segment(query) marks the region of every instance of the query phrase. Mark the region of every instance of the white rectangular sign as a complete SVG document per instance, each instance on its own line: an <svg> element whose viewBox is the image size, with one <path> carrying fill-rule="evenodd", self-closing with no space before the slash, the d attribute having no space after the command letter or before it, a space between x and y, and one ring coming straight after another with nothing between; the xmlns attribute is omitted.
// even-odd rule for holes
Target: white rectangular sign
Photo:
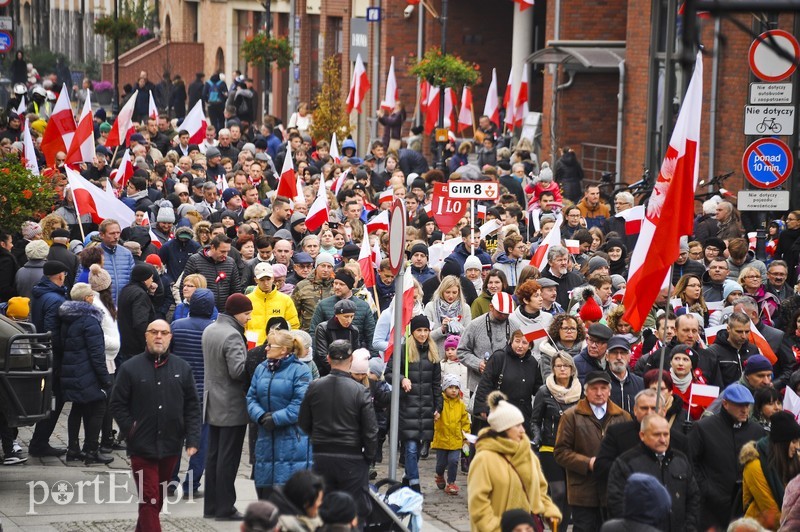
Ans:
<svg viewBox="0 0 800 532"><path fill-rule="evenodd" d="M793 135L794 131L794 119L795 109L792 105L784 106L763 106L749 105L745 107L744 135L759 135L772 136L779 135L784 136Z"/></svg>
<svg viewBox="0 0 800 532"><path fill-rule="evenodd" d="M450 181L448 197L458 199L465 199L488 200L497 199L499 194L499 184L489 181L483 182L461 181Z"/></svg>
<svg viewBox="0 0 800 532"><path fill-rule="evenodd" d="M737 207L741 211L788 211L790 194L789 191L779 190L739 190L738 195Z"/></svg>
<svg viewBox="0 0 800 532"><path fill-rule="evenodd" d="M765 105L788 104L792 103L792 93L793 87L792 83L750 83L750 94L749 103L756 105Z"/></svg>
<svg viewBox="0 0 800 532"><path fill-rule="evenodd" d="M13 30L13 26L12 17L8 16L0 16L0 30L10 31Z"/></svg>

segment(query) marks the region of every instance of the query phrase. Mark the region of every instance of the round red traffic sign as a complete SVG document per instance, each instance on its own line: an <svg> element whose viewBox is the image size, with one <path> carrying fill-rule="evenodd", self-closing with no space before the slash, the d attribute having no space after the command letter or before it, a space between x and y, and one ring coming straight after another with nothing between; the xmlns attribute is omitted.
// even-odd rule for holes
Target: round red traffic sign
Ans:
<svg viewBox="0 0 800 532"><path fill-rule="evenodd" d="M796 63L800 55L800 45L795 37L787 31L775 29L763 33L756 38L751 45L749 52L749 64L752 71L757 77L764 81L773 82L784 80L793 74L796 69ZM775 52L771 45L775 44L793 58L791 61Z"/></svg>
<svg viewBox="0 0 800 532"><path fill-rule="evenodd" d="M8 53L13 49L14 41L13 37L11 32L5 31L0 31L0 53Z"/></svg>
<svg viewBox="0 0 800 532"><path fill-rule="evenodd" d="M779 186L785 182L791 174L793 166L793 158L791 150L784 142L775 138L761 138L752 143L745 151L742 160L742 169L748 181L756 187L763 189L771 189Z"/></svg>
<svg viewBox="0 0 800 532"><path fill-rule="evenodd" d="M406 222L405 206L403 201L399 198L395 198L390 213L389 236L389 257L391 270L394 275L398 275L405 260Z"/></svg>

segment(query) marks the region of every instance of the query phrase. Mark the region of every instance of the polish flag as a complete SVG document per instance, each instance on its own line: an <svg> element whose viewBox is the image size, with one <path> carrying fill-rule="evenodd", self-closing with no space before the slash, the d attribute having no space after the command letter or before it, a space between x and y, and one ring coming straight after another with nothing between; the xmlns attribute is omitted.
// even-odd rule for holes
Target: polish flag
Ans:
<svg viewBox="0 0 800 532"><path fill-rule="evenodd" d="M484 239L489 235L502 227L502 222L496 219L493 219L481 225L479 230L481 238Z"/></svg>
<svg viewBox="0 0 800 532"><path fill-rule="evenodd" d="M308 230L312 232L322 227L323 224L328 221L329 217L326 189L323 185L318 188L317 195L308 212L305 223Z"/></svg>
<svg viewBox="0 0 800 532"><path fill-rule="evenodd" d="M720 390L718 386L707 385L694 382L691 384L690 391L690 403L691 407L707 408L720 394Z"/></svg>
<svg viewBox="0 0 800 532"><path fill-rule="evenodd" d="M478 205L477 208L477 219L480 220L484 220L486 219L487 211L487 206L485 205Z"/></svg>
<svg viewBox="0 0 800 532"><path fill-rule="evenodd" d="M426 105L425 118L425 126L424 131L426 135L430 135L432 133L438 122L439 115L440 97L439 98L440 91L439 87L430 86L427 92L428 98Z"/></svg>
<svg viewBox="0 0 800 532"><path fill-rule="evenodd" d="M432 211L432 203L428 203L423 206L423 210L430 218Z"/></svg>
<svg viewBox="0 0 800 532"><path fill-rule="evenodd" d="M420 81L420 92L419 105L421 114L427 114L428 99L431 85L424 79Z"/></svg>
<svg viewBox="0 0 800 532"><path fill-rule="evenodd" d="M398 99L398 91L395 73L395 61L393 55L391 58L389 70L385 87L385 94L384 99L381 103L381 108L389 112L393 111Z"/></svg>
<svg viewBox="0 0 800 532"><path fill-rule="evenodd" d="M764 356L774 365L777 363L777 357L767 341L762 334L757 328L755 324L751 320L751 329L749 341L757 347L760 353Z"/></svg>
<svg viewBox="0 0 800 532"><path fill-rule="evenodd" d="M521 331L529 342L533 343L537 341L549 337L545 327L539 323L533 323L529 324L523 323L520 328Z"/></svg>
<svg viewBox="0 0 800 532"><path fill-rule="evenodd" d="M76 212L79 219L82 215L90 214L94 223L99 223L103 220L110 218L118 221L121 227L128 227L134 222L135 214L128 206L114 196L113 192L104 190L91 183L78 173L67 166L65 169L70 189L73 193Z"/></svg>
<svg viewBox="0 0 800 532"><path fill-rule="evenodd" d="M713 344L719 331L727 329L727 325L723 324L712 327L706 328L705 331L706 344L710 346Z"/></svg>
<svg viewBox="0 0 800 532"><path fill-rule="evenodd" d="M483 114L489 117L492 122L499 128L500 127L498 95L497 88L497 84L496 69L492 69L492 80L489 87L485 103Z"/></svg>
<svg viewBox="0 0 800 532"><path fill-rule="evenodd" d="M148 116L149 118L157 121L159 116L158 111L152 91L149 91L149 103Z"/></svg>
<svg viewBox="0 0 800 532"><path fill-rule="evenodd" d="M638 205L616 214L615 217L619 217L625 220L625 235L633 235L641 233L642 222L645 217L645 207L642 205Z"/></svg>
<svg viewBox="0 0 800 532"><path fill-rule="evenodd" d="M402 299L402 328L404 332L411 320L415 301L414 294L414 288L413 277L409 271L406 271L403 277L403 291L401 295ZM387 348L383 355L384 361L388 363L393 351L394 343L394 326L392 326L389 335L389 339ZM389 322L394 324L394 311L395 305L393 300L389 307L390 317ZM399 296L396 293L395 297Z"/></svg>
<svg viewBox="0 0 800 532"><path fill-rule="evenodd" d="M800 418L800 398L794 390L789 386L784 389L785 391L783 401L783 410L789 412L794 415L796 421Z"/></svg>
<svg viewBox="0 0 800 532"><path fill-rule="evenodd" d="M68 153L74 133L76 129L76 125L68 95L68 91L65 85L60 92L43 135L41 145L41 150L45 157L48 166L55 166L56 154L60 152Z"/></svg>
<svg viewBox="0 0 800 532"><path fill-rule="evenodd" d="M190 135L189 144L200 144L204 140L208 122L203 111L202 100L198 100L194 107L189 112L184 119L180 126L180 129L188 131Z"/></svg>
<svg viewBox="0 0 800 532"><path fill-rule="evenodd" d="M135 131L132 119L134 108L138 93L137 89L120 110L113 124L105 145L107 148L111 148L128 144L130 137Z"/></svg>
<svg viewBox="0 0 800 532"><path fill-rule="evenodd" d="M450 123L449 129L455 132L457 124L456 110L458 109L458 102L454 91L449 86L445 90L445 108L444 116Z"/></svg>
<svg viewBox="0 0 800 532"><path fill-rule="evenodd" d="M389 210L384 210L367 222L366 226L367 232L370 234L380 230L389 231Z"/></svg>
<svg viewBox="0 0 800 532"><path fill-rule="evenodd" d="M346 102L348 115L355 109L358 113L361 113L361 104L367 92L370 88L370 83L360 54L358 54L356 60L348 96Z"/></svg>
<svg viewBox="0 0 800 532"><path fill-rule="evenodd" d="M530 261L530 265L534 266L541 271L546 262L547 253L550 248L561 244L561 234L560 229L563 219L563 218L560 212L557 216L556 221L546 238L538 247Z"/></svg>
<svg viewBox="0 0 800 532"><path fill-rule="evenodd" d="M460 133L473 126L472 116L473 110L473 98L471 89L465 85L462 90L461 105L457 120L458 128L458 132Z"/></svg>
<svg viewBox="0 0 800 532"><path fill-rule="evenodd" d="M623 304L625 308L623 319L631 325L634 330L640 330L661 288L665 284L672 265L678 258L680 237L693 233L694 209L694 195L697 183L699 166L699 148L703 74L702 56L698 52L695 68L652 194L642 226L639 238L631 258L629 279Z"/></svg>
<svg viewBox="0 0 800 532"><path fill-rule="evenodd" d="M380 193L379 198L379 204L381 204L385 202L393 202L394 197L393 190L392 188L388 188L386 189Z"/></svg>
<svg viewBox="0 0 800 532"><path fill-rule="evenodd" d="M523 12L527 9L534 6L534 0L514 0L514 2L519 4L520 8L520 11Z"/></svg>
<svg viewBox="0 0 800 532"><path fill-rule="evenodd" d="M293 201L298 195L296 174L294 169L290 145L287 140L287 149L282 168L277 189L277 195L285 197Z"/></svg>
<svg viewBox="0 0 800 532"><path fill-rule="evenodd" d="M89 90L87 90L87 94L82 113L67 155L66 164L78 164L82 162L93 162L95 155L94 132L93 117Z"/></svg>
<svg viewBox="0 0 800 532"><path fill-rule="evenodd" d="M17 107L15 111L20 118L25 116L26 114L27 106L26 102L25 97L26 96L22 95L20 97L20 103L18 107Z"/></svg>
<svg viewBox="0 0 800 532"><path fill-rule="evenodd" d="M373 257L369 242L369 237L365 234L362 240L361 249L357 261L360 267L364 285L367 288L372 288L375 284L375 273Z"/></svg>
<svg viewBox="0 0 800 532"><path fill-rule="evenodd" d="M29 126L27 118L25 118L22 135L23 147L23 162L26 168L34 175L40 175L38 164Z"/></svg>
<svg viewBox="0 0 800 532"><path fill-rule="evenodd" d="M511 69L508 80L503 100L503 106L505 109L505 115L504 122L509 128L513 129L515 120L515 115L516 113L512 87L513 83L513 69Z"/></svg>
<svg viewBox="0 0 800 532"><path fill-rule="evenodd" d="M749 248L749 250L754 251L755 251L757 243L757 233L755 232L750 232L748 233L747 233Z"/></svg>
<svg viewBox="0 0 800 532"><path fill-rule="evenodd" d="M516 102L515 125L517 127L521 127L529 112L528 103L529 82L528 81L528 67L527 62L523 64L522 76L519 88Z"/></svg>
<svg viewBox="0 0 800 532"><path fill-rule="evenodd" d="M375 269L380 269L380 264L382 260L382 255L379 242L377 240L373 246L372 253L372 258Z"/></svg>
<svg viewBox="0 0 800 532"><path fill-rule="evenodd" d="M126 187L128 180L134 175L134 170L129 151L128 149L123 149L123 155L117 168L111 172L111 177L116 184L121 188Z"/></svg>
<svg viewBox="0 0 800 532"><path fill-rule="evenodd" d="M329 154L331 158L336 164L340 164L341 161L336 133L334 132L331 139L330 145Z"/></svg>
<svg viewBox="0 0 800 532"><path fill-rule="evenodd" d="M569 239L565 239L564 242L565 246L570 254L576 254L574 255L580 254L580 242L577 240Z"/></svg>

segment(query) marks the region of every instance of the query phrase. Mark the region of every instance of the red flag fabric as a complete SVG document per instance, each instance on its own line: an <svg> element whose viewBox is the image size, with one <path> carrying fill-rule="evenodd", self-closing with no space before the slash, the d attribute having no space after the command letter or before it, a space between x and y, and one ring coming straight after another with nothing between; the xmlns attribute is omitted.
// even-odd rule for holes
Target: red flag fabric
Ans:
<svg viewBox="0 0 800 532"><path fill-rule="evenodd" d="M440 103L440 96L439 98L440 91L439 87L435 87L431 86L428 91L428 100L426 105L425 120L425 126L424 131L425 135L430 135L438 123Z"/></svg>
<svg viewBox="0 0 800 532"><path fill-rule="evenodd" d="M373 246L372 253L372 258L375 269L379 269L381 260L382 260L382 256L379 241L376 240Z"/></svg>
<svg viewBox="0 0 800 532"><path fill-rule="evenodd" d="M351 113L354 109L361 114L361 104L367 93L370 88L370 83L360 54L358 54L356 60L348 96L346 101L347 113Z"/></svg>
<svg viewBox="0 0 800 532"><path fill-rule="evenodd" d="M727 328L727 325L723 324L724 325L719 325L711 327L705 329L705 333L706 343L709 346L713 344L719 331Z"/></svg>
<svg viewBox="0 0 800 532"><path fill-rule="evenodd" d="M662 286L668 281L667 277L671 266L679 257L679 241L682 236L692 234L694 217L694 197L699 167L699 147L703 75L702 55L698 52L695 68L649 203L639 238L631 258L629 279L623 303L625 310L623 318L635 330L640 330Z"/></svg>
<svg viewBox="0 0 800 532"><path fill-rule="evenodd" d="M208 124L206 117L203 111L202 100L198 100L194 107L189 112L184 119L179 128L189 132L190 135L189 144L199 144L203 142Z"/></svg>
<svg viewBox="0 0 800 532"><path fill-rule="evenodd" d="M430 84L424 79L420 81L420 97L419 102L420 112L423 114L427 114L428 96L429 98Z"/></svg>
<svg viewBox="0 0 800 532"><path fill-rule="evenodd" d="M277 196L283 196L291 200L294 200L298 194L296 177L290 144L287 141L287 149L279 179L277 191Z"/></svg>
<svg viewBox="0 0 800 532"><path fill-rule="evenodd" d="M308 212L305 223L307 229L312 232L320 228L329 219L327 195L325 186L321 183L318 189L317 195Z"/></svg>
<svg viewBox="0 0 800 532"><path fill-rule="evenodd" d="M520 11L523 12L527 9L534 6L534 0L514 0L515 3L519 4L520 8Z"/></svg>
<svg viewBox="0 0 800 532"><path fill-rule="evenodd" d="M523 65L522 75L515 106L516 110L515 115L515 127L521 127L529 111L528 106L528 94L529 90L528 73L528 65L526 61Z"/></svg>
<svg viewBox="0 0 800 532"><path fill-rule="evenodd" d="M137 89L125 104L120 110L107 139L105 146L108 148L125 145L128 143L130 137L135 131L133 124L132 117L134 112L134 108L138 93Z"/></svg>
<svg viewBox="0 0 800 532"><path fill-rule="evenodd" d="M452 88L448 87L445 90L445 111L444 116L446 121L449 121L449 129L454 132L456 131L457 121L457 117L456 113L458 108L458 104L456 95Z"/></svg>
<svg viewBox="0 0 800 532"><path fill-rule="evenodd" d="M413 277L410 271L406 270L403 279L402 306L402 327L404 332L411 320L414 306L414 290ZM384 353L384 361L388 363L393 351L394 343L394 326L392 326L389 336L388 346ZM390 318L390 323L394 324L394 300L389 307L392 314Z"/></svg>
<svg viewBox="0 0 800 532"><path fill-rule="evenodd" d="M503 101L503 106L505 110L505 115L504 122L509 128L513 128L514 126L516 112L512 86L513 84L513 69L510 70Z"/></svg>
<svg viewBox="0 0 800 532"><path fill-rule="evenodd" d="M381 108L389 112L393 111L398 99L398 91L395 73L395 63L394 58L392 55L385 88L385 95L383 100L381 103Z"/></svg>
<svg viewBox="0 0 800 532"><path fill-rule="evenodd" d="M777 357L768 342L757 328L755 324L751 320L750 342L758 347L760 353L764 356L774 365L777 361Z"/></svg>
<svg viewBox="0 0 800 532"><path fill-rule="evenodd" d="M73 137L66 159L66 164L78 164L83 162L92 163L95 157L94 126L90 95L90 91L87 90L87 95L77 128Z"/></svg>
<svg viewBox="0 0 800 532"><path fill-rule="evenodd" d="M393 202L394 197L393 190L392 188L388 188L386 189L380 193L379 198L379 204L386 202Z"/></svg>
<svg viewBox="0 0 800 532"><path fill-rule="evenodd" d="M374 263L368 235L366 233L363 238L360 251L357 262L359 263L364 286L368 288L375 286L375 274Z"/></svg>
<svg viewBox="0 0 800 532"><path fill-rule="evenodd" d="M539 323L523 323L520 329L521 331L529 342L533 343L538 340L542 340L548 336L545 326Z"/></svg>
<svg viewBox="0 0 800 532"><path fill-rule="evenodd" d="M499 108L497 85L496 69L492 69L492 79L488 91L485 103L483 114L489 117L493 123L500 129Z"/></svg>
<svg viewBox="0 0 800 532"><path fill-rule="evenodd" d="M700 384L695 382L691 384L691 397L690 401L692 407L698 407L707 408L718 397L720 392L719 387L716 386Z"/></svg>
<svg viewBox="0 0 800 532"><path fill-rule="evenodd" d="M458 116L458 132L460 133L473 126L472 120L473 108L473 98L471 89L465 85L462 90L461 105Z"/></svg>
<svg viewBox="0 0 800 532"><path fill-rule="evenodd" d="M56 154L59 152L67 153L76 129L76 125L69 99L68 92L65 85L60 92L42 137L41 150L46 160L47 166L55 166L56 158Z"/></svg>
<svg viewBox="0 0 800 532"><path fill-rule="evenodd" d="M153 92L149 90L149 99L148 118L152 119L157 121L159 116L157 107L155 103Z"/></svg>
<svg viewBox="0 0 800 532"><path fill-rule="evenodd" d="M381 211L380 213L367 222L366 227L368 233L373 233L376 231L382 230L389 231L389 211Z"/></svg>
<svg viewBox="0 0 800 532"><path fill-rule="evenodd" d="M616 214L615 217L619 217L625 220L625 231L626 235L632 235L639 234L641 231L642 222L645 217L645 207L642 205L638 205Z"/></svg>
<svg viewBox="0 0 800 532"><path fill-rule="evenodd" d="M477 208L477 219L480 220L485 220L487 215L487 206L485 205L478 205Z"/></svg>
<svg viewBox="0 0 800 532"><path fill-rule="evenodd" d="M122 157L120 163L117 169L111 172L111 177L115 183L117 183L118 187L122 188L126 186L129 179L133 176L134 170L131 159L129 150L124 148Z"/></svg>
<svg viewBox="0 0 800 532"><path fill-rule="evenodd" d="M530 265L534 266L541 271L546 262L547 253L550 248L561 244L561 233L560 228L563 218L560 212L557 216L555 224L550 231L544 241L541 242L530 261Z"/></svg>
<svg viewBox="0 0 800 532"><path fill-rule="evenodd" d="M576 254L574 255L580 254L580 244L579 240L565 239L564 242L565 246L570 254Z"/></svg>

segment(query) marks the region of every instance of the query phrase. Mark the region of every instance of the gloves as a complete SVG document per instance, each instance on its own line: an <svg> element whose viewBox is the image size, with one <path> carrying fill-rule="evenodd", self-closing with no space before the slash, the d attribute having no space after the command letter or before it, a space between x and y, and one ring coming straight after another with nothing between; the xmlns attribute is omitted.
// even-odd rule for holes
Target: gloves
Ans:
<svg viewBox="0 0 800 532"><path fill-rule="evenodd" d="M265 430L270 431L274 430L276 426L271 414L272 413L266 413L259 418L258 422Z"/></svg>

